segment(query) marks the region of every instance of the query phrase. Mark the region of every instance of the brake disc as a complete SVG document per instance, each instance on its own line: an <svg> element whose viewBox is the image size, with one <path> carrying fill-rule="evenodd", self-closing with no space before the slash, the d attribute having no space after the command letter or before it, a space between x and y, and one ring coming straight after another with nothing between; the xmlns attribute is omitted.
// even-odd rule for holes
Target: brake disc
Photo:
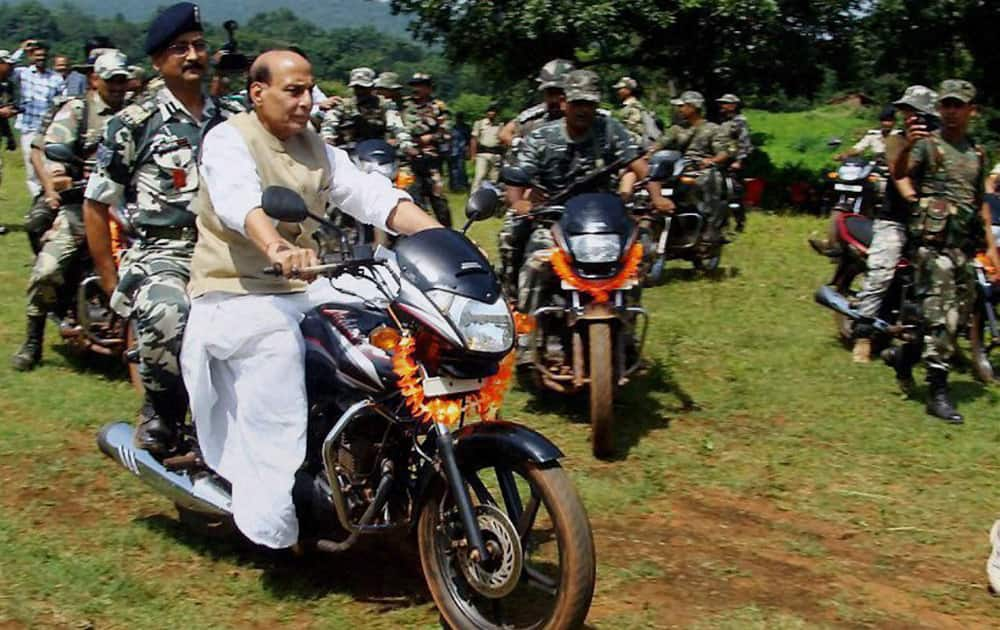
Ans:
<svg viewBox="0 0 1000 630"><path fill-rule="evenodd" d="M466 580L472 588L487 598L498 599L509 595L517 585L522 571L523 561L523 554L519 536L515 527L511 522L506 513L492 505L479 504L475 508L477 523L491 557L485 562L481 563L471 560L468 547L463 547L457 555L457 562Z"/></svg>

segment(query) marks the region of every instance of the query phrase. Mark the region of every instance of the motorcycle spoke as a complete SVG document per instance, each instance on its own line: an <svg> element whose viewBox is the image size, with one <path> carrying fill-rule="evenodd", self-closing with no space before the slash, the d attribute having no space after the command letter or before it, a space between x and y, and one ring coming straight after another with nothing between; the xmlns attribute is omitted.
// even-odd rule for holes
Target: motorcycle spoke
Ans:
<svg viewBox="0 0 1000 630"><path fill-rule="evenodd" d="M558 584L557 580L540 572L540 571L526 564L523 566L523 573L528 585L550 596L556 596Z"/></svg>
<svg viewBox="0 0 1000 630"><path fill-rule="evenodd" d="M517 530L519 538L521 539L522 547L526 547L528 535L533 527L537 516L540 505L540 500L536 495L532 494L532 496L517 522Z"/></svg>
<svg viewBox="0 0 1000 630"><path fill-rule="evenodd" d="M512 523L518 523L523 511L523 507L521 499L513 473L509 469L497 467L495 470L503 499Z"/></svg>
<svg viewBox="0 0 1000 630"><path fill-rule="evenodd" d="M475 473L471 473L465 476L468 484L472 489L476 496L476 497L481 504L496 505L498 504L480 478Z"/></svg>

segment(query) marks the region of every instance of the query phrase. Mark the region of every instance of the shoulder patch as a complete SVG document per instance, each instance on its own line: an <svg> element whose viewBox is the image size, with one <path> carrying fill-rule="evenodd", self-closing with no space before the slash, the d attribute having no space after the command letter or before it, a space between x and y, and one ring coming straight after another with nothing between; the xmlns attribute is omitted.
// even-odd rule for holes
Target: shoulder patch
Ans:
<svg viewBox="0 0 1000 630"><path fill-rule="evenodd" d="M124 108L116 115L128 129L135 129L144 123L157 109L157 105L154 98L145 98Z"/></svg>

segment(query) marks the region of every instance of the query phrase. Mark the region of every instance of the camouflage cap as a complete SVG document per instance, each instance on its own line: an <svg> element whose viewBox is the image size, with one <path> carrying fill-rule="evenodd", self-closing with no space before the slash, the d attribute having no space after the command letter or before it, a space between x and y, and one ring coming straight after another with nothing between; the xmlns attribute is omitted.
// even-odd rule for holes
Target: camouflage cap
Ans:
<svg viewBox="0 0 1000 630"><path fill-rule="evenodd" d="M565 84L566 98L567 102L584 101L599 103L601 99L599 83L599 78L597 74L588 70L574 70L566 76Z"/></svg>
<svg viewBox="0 0 1000 630"><path fill-rule="evenodd" d="M376 77L374 70L373 69L365 67L351 69L348 87L364 87L369 88L374 86Z"/></svg>
<svg viewBox="0 0 1000 630"><path fill-rule="evenodd" d="M408 84L412 85L419 84L433 84L433 78L429 73L415 72L408 81Z"/></svg>
<svg viewBox="0 0 1000 630"><path fill-rule="evenodd" d="M143 81L146 77L146 72L145 68L139 65L129 65L129 71L132 79Z"/></svg>
<svg viewBox="0 0 1000 630"><path fill-rule="evenodd" d="M131 78L132 74L129 69L126 56L120 50L110 50L98 56L94 63L94 73L100 78L104 80L109 80L117 76L127 78Z"/></svg>
<svg viewBox="0 0 1000 630"><path fill-rule="evenodd" d="M720 103L724 103L741 104L741 99L734 94L730 93L727 93L722 96L714 100Z"/></svg>
<svg viewBox="0 0 1000 630"><path fill-rule="evenodd" d="M678 106L686 104L691 105L699 109L703 108L704 104L704 98L702 94L696 91L684 91L679 98L671 100L671 104Z"/></svg>
<svg viewBox="0 0 1000 630"><path fill-rule="evenodd" d="M909 86L905 89L903 96L892 104L896 106L906 106L928 114L936 114L935 106L938 99L937 93L925 86L917 84Z"/></svg>
<svg viewBox="0 0 1000 630"><path fill-rule="evenodd" d="M637 81L632 78L627 76L623 76L613 85L613 89L617 89L626 88L632 90L637 89L638 85Z"/></svg>
<svg viewBox="0 0 1000 630"><path fill-rule="evenodd" d="M398 90L402 88L402 86L399 81L398 73L386 71L379 74L374 83L375 88Z"/></svg>
<svg viewBox="0 0 1000 630"><path fill-rule="evenodd" d="M965 103L970 103L975 99L976 93L975 87L969 81L958 79L943 80L939 87L938 103L947 99L955 99Z"/></svg>
<svg viewBox="0 0 1000 630"><path fill-rule="evenodd" d="M542 68L536 80L539 84L538 90L543 90L551 88L565 89L565 82L568 74L572 72L575 68L574 64L570 61L562 59L553 59L545 64Z"/></svg>

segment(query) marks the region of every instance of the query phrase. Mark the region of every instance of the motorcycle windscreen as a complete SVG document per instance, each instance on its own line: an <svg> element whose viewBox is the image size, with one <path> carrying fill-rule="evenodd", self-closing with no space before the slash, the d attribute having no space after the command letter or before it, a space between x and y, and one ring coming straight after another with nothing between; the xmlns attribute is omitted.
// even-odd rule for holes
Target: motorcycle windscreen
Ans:
<svg viewBox="0 0 1000 630"><path fill-rule="evenodd" d="M562 232L567 237L584 234L618 234L624 243L633 230L633 224L620 198L616 195L608 193L588 193L573 197L567 201L564 212L559 221Z"/></svg>
<svg viewBox="0 0 1000 630"><path fill-rule="evenodd" d="M500 294L501 290L499 282L486 258L470 240L458 232L445 228L433 228L400 239L394 247L397 263L403 276L422 291L441 290L481 302L492 304Z"/></svg>

